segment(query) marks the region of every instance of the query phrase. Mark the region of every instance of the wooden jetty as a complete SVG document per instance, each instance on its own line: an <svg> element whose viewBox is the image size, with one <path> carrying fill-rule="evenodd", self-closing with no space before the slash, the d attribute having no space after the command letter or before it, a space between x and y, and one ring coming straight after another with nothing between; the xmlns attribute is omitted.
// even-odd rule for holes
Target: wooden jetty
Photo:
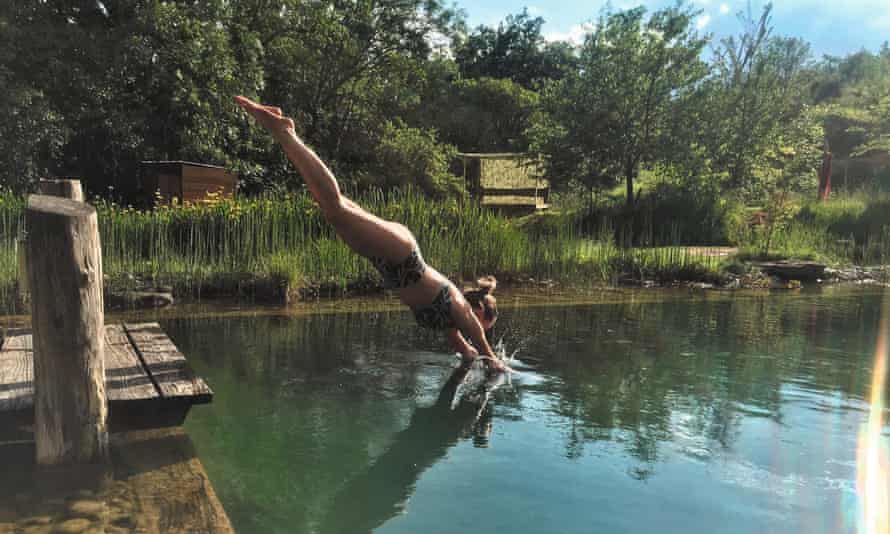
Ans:
<svg viewBox="0 0 890 534"><path fill-rule="evenodd" d="M105 389L108 403L110 431L115 432L130 430L174 426L182 423L192 405L212 402L213 392L203 379L195 375L185 358L157 323L124 324L105 325ZM0 347L0 442L32 439L34 419L33 348L31 332L23 329L7 331Z"/></svg>

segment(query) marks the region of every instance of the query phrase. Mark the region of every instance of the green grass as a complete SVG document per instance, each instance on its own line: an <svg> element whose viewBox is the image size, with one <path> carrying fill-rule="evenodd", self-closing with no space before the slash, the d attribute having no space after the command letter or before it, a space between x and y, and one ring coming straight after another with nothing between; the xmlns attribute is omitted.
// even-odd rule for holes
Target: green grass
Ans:
<svg viewBox="0 0 890 534"><path fill-rule="evenodd" d="M627 280L718 280L722 273L743 269L742 260L791 257L837 263L887 263L890 253L890 196L841 197L828 203L797 202L794 216L774 229L766 255L764 227L749 226L745 210L722 200L692 199L661 193L658 201L642 202L633 225L634 247L627 246L627 215L608 203L593 211L577 206L519 219L507 219L468 201L430 199L410 190L385 195L374 191L355 198L371 212L407 225L416 235L427 262L451 278L471 280L483 274L585 284L613 284ZM145 212L102 201L96 201L103 251L103 267L112 288L127 288L146 283L173 287L176 295L202 297L221 295L280 298L303 287L334 293L350 289L371 290L378 287L378 276L367 261L352 252L333 233L308 194L230 200L198 205L161 207ZM0 190L0 302L13 302L17 277L17 237L22 234L24 199ZM735 260L703 256L678 244L717 245L737 244L742 252Z"/></svg>
<svg viewBox="0 0 890 534"><path fill-rule="evenodd" d="M886 194L861 194L837 197L826 203L809 200L797 202L796 214L785 224L776 225L770 240L769 250L764 254L766 234L766 228L739 228L736 232L736 238L743 255L755 259L773 259L782 257L822 261L832 264L883 264L890 261L890 197Z"/></svg>
<svg viewBox="0 0 890 534"><path fill-rule="evenodd" d="M17 240L21 233L23 226L22 216L24 207L24 199L0 189L0 302L10 302L14 293L14 289L17 278L17 259L18 247Z"/></svg>
<svg viewBox="0 0 890 534"><path fill-rule="evenodd" d="M352 252L337 238L307 194L234 200L198 205L161 207L151 211L141 211L101 201L96 202L103 252L103 268L113 288L128 288L144 282L173 287L176 294L200 297L220 294L250 296L309 286L321 286L337 291L353 287L376 287L377 275L367 261ZM655 279L692 278L717 271L716 261L687 253L679 246L654 249L619 247L607 223L595 236L581 230L575 214L557 215L544 227L524 227L468 201L430 199L410 190L385 196L379 192L360 195L356 200L374 214L403 223L415 233L427 262L452 278L473 279L489 272L502 277L528 277L593 284L614 283L620 278ZM6 302L16 279L15 236L21 232L23 199L0 193L0 290Z"/></svg>

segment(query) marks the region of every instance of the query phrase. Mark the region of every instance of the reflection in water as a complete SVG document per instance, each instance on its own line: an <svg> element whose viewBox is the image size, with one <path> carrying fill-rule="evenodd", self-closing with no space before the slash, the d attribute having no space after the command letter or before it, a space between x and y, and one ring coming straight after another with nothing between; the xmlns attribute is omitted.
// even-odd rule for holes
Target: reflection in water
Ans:
<svg viewBox="0 0 890 534"><path fill-rule="evenodd" d="M460 527L519 532L649 531L654 529L702 532L853 532L855 520L855 431L867 417L867 395L880 310L881 292L834 289L824 293L679 295L661 302L628 302L598 305L509 308L509 298L500 297L504 311L495 333L529 365L511 387L496 391L482 421L475 425L466 405L447 411L440 403L452 360L437 336L415 328L406 312L344 313L318 316L166 320L163 326L216 391L214 406L192 412L188 425L206 467L236 527L243 532L453 532ZM489 439L478 425L491 425L490 448L473 447Z"/></svg>
<svg viewBox="0 0 890 534"><path fill-rule="evenodd" d="M447 450L455 444L461 436L472 435L477 444L487 444L491 431L491 413L479 409L485 407L455 398L458 387L468 379L469 367L458 367L451 375L433 405L415 410L407 427L396 434L388 448L367 470L352 479L337 493L320 527L320 532L345 532L358 533L369 532L403 510L405 502L411 495L415 483L423 472L446 454ZM342 510L351 510L347 515Z"/></svg>

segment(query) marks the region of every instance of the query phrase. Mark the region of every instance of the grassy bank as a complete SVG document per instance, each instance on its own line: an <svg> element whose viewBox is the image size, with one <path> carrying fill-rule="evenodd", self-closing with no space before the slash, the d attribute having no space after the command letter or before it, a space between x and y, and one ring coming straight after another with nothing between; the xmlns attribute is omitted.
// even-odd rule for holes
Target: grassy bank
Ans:
<svg viewBox="0 0 890 534"><path fill-rule="evenodd" d="M556 224L573 226L588 234L611 233L616 241L640 247L671 245L726 245L741 248L741 258L791 258L816 260L835 265L852 264L885 264L890 262L890 193L864 192L834 197L828 202L820 202L811 198L794 195L780 196L759 206L745 206L736 200L705 194L693 195L674 188L660 187L643 193L632 214L627 213L623 198L609 198L593 203L580 203L576 201L569 221L555 219Z"/></svg>
<svg viewBox="0 0 890 534"><path fill-rule="evenodd" d="M210 294L257 296L282 294L286 289L317 288L338 291L350 288L373 290L379 278L368 262L350 251L333 233L310 198L304 194L224 201L203 205L161 207L152 211L139 211L105 202L97 202L105 273L114 288L132 286L141 281L171 286L178 295L206 296ZM590 283L615 283L622 276L652 279L697 278L716 271L716 260L687 253L681 248L633 249L617 247L615 237L607 231L594 236L580 228L574 214L555 216L545 228L527 229L470 202L433 200L408 190L387 195L372 192L356 198L364 207L381 216L401 222L413 230L428 262L452 278L471 279L490 272L505 278L529 278ZM23 200L4 194L0 200L0 288L8 297L16 281L15 237L21 232Z"/></svg>
<svg viewBox="0 0 890 534"><path fill-rule="evenodd" d="M789 257L815 260L833 264L877 265L890 263L890 196L886 193L862 193L837 197L828 202L820 202L809 199L789 201L784 218L780 218L773 225L751 226L740 225L733 232L735 241L739 246L743 257Z"/></svg>
<svg viewBox="0 0 890 534"><path fill-rule="evenodd" d="M890 258L890 197L861 196L838 199L826 204L797 202L779 224L752 226L742 209L724 201L687 200L677 196L661 203L645 198L632 218L614 206L583 206L520 220L503 218L468 201L431 199L409 190L386 195L378 192L361 195L356 199L372 212L407 225L416 235L427 261L451 278L468 280L492 272L504 280L533 278L585 284L615 284L625 280L715 280L724 266L718 258L703 256L677 244L738 245L747 257L764 257L764 239L769 238L768 256L808 258L834 263L883 263ZM378 290L378 276L367 261L353 253L335 237L308 194L219 201L200 205L160 207L151 211L140 211L102 201L97 202L107 284L114 289L129 289L145 283L172 287L178 296L202 297L220 295L281 299L287 295ZM12 300L17 276L16 239L22 232L23 198L0 192L0 300ZM635 247L627 247L627 235L633 235Z"/></svg>

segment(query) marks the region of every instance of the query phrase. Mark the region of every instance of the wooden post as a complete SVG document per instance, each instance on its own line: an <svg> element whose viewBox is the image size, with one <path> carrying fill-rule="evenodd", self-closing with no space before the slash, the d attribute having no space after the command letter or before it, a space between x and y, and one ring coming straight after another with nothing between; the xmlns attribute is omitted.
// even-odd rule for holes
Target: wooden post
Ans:
<svg viewBox="0 0 890 534"><path fill-rule="evenodd" d="M34 195L29 197L25 217L28 240L28 279L31 292L34 359L35 417L35 437L38 463L46 465L65 463L98 461L106 457L108 440L106 423L107 411L104 375L104 322L101 255L96 210L83 202L48 196Z"/></svg>
<svg viewBox="0 0 890 534"><path fill-rule="evenodd" d="M38 189L41 194L61 197L75 200L80 202L84 202L84 196L80 180L70 179L41 179L38 184Z"/></svg>
<svg viewBox="0 0 890 534"><path fill-rule="evenodd" d="M38 189L41 194L61 197L83 202L84 196L80 180L70 179L41 179L38 183ZM21 303L26 306L30 301L27 270L27 246L25 238L19 238L17 242L18 276L18 292Z"/></svg>

